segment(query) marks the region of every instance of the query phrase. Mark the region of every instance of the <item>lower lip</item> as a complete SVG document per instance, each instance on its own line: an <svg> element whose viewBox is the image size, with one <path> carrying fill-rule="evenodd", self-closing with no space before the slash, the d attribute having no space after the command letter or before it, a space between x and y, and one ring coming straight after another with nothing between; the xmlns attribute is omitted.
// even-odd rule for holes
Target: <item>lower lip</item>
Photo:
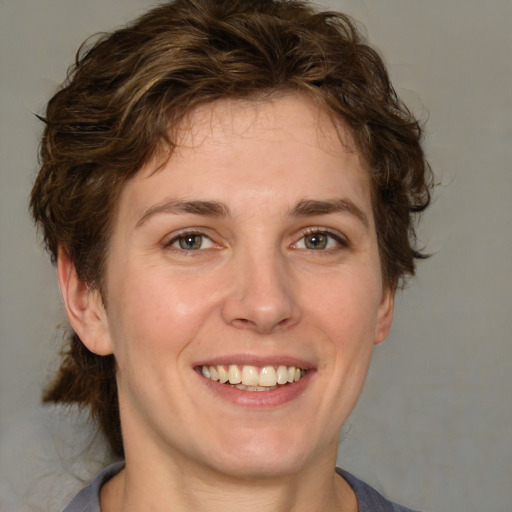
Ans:
<svg viewBox="0 0 512 512"><path fill-rule="evenodd" d="M296 382L280 386L276 389L268 391L248 391L239 389L204 377L198 372L196 373L209 390L221 398L239 406L253 408L272 408L284 405L298 398L304 391L309 384L314 374L314 370L308 370L305 376L300 380Z"/></svg>

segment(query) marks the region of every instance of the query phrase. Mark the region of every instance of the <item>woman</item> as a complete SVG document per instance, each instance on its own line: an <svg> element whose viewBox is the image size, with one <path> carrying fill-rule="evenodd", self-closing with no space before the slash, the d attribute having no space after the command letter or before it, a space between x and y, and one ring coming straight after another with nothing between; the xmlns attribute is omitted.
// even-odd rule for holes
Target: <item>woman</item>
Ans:
<svg viewBox="0 0 512 512"><path fill-rule="evenodd" d="M177 0L156 8L126 28L105 37L79 55L67 82L48 104L41 153L41 169L32 192L31 207L56 265L67 314L74 333L58 375L45 395L48 401L85 404L99 423L112 448L125 461L106 469L72 501L65 511L170 510L369 511L408 510L386 500L363 482L335 467L339 433L361 391L374 345L384 341L392 322L394 293L402 278L414 274L414 260L422 256L414 247L414 215L428 206L430 177L420 144L421 128L394 93L381 59L364 42L348 16L315 12L303 2L277 1Z"/></svg>

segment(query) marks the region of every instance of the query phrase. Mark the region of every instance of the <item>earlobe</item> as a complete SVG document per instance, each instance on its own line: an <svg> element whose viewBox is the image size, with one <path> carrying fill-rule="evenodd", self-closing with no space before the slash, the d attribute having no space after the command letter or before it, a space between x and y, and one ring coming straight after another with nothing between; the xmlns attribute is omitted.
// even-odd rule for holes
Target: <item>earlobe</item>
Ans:
<svg viewBox="0 0 512 512"><path fill-rule="evenodd" d="M59 283L68 319L73 329L87 348L92 352L98 355L108 355L112 353L112 348L109 334L107 316L99 291L92 289L78 277L74 264L64 248L59 248L57 263L57 271Z"/></svg>
<svg viewBox="0 0 512 512"><path fill-rule="evenodd" d="M377 323L375 333L375 345L379 344L385 340L389 333L392 323L394 311L394 297L395 293L393 289L389 289L384 290L383 295L379 309Z"/></svg>

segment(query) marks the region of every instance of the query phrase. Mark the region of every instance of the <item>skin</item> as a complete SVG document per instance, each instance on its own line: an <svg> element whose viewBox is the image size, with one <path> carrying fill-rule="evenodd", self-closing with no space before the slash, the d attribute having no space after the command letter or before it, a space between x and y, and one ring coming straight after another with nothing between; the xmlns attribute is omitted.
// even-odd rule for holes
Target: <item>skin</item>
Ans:
<svg viewBox="0 0 512 512"><path fill-rule="evenodd" d="M201 106L189 114L178 133L179 146L168 159L154 158L129 181L122 192L115 217L106 268L104 299L78 280L71 261L62 250L58 262L59 278L70 322L87 347L97 354L115 354L127 468L105 485L101 495L102 511L169 510L241 510L296 511L358 510L354 494L344 480L334 474L339 433L360 395L374 346L386 339L393 315L393 292L384 286L371 203L369 178L346 130L331 119L311 98L289 93L262 101L224 100ZM196 366L208 363L278 364L294 360L307 369L307 378L281 392L229 392L201 376ZM181 249L186 234L199 248L192 250Z"/></svg>

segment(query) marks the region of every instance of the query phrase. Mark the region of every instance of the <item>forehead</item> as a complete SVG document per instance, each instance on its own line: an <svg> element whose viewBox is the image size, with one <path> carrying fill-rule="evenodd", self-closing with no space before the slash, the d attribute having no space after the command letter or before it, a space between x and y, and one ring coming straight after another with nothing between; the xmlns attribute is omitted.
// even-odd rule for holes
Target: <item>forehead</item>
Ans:
<svg viewBox="0 0 512 512"><path fill-rule="evenodd" d="M238 208L249 212L255 202L268 204L270 211L290 209L302 200L336 200L346 195L365 207L369 205L369 176L356 150L350 132L342 122L336 119L310 97L302 94L283 94L263 99L237 100L219 100L201 105L191 110L171 135L176 144L172 151L163 150L152 158L124 187L119 206L128 205L131 212L139 211L161 201L172 199L214 200L229 203L233 211ZM371 211L367 208L366 216L371 217Z"/></svg>
<svg viewBox="0 0 512 512"><path fill-rule="evenodd" d="M176 150L193 148L200 149L204 143L227 142L234 136L241 139L257 136L276 142L283 138L299 141L300 137L305 126L310 130L310 145L318 147L326 152L334 154L342 148L343 152L357 153L351 132L346 124L308 95L301 93L282 92L261 98L237 99L222 99L200 105L190 110L179 124L172 131L172 139L176 145Z"/></svg>

